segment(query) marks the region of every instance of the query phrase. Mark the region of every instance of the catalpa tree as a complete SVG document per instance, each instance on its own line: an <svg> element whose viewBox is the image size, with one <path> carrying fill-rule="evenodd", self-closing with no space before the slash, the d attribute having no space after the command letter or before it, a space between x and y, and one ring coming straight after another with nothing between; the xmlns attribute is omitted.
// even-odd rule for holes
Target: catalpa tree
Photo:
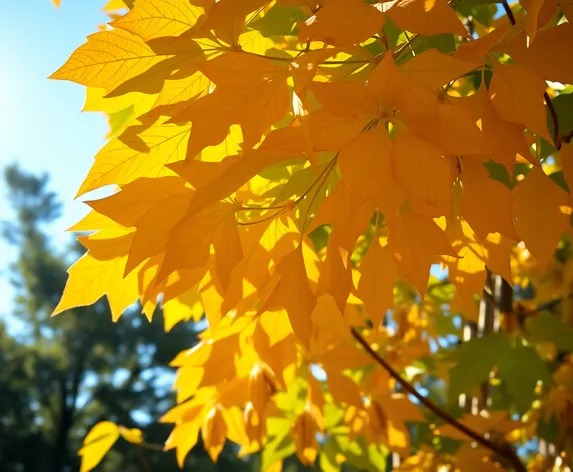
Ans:
<svg viewBox="0 0 573 472"><path fill-rule="evenodd" d="M174 425L164 449L174 449L181 465L200 437L214 462L227 440L236 444L239 456L260 453L263 471L279 471L289 456L322 469L433 471L547 470L568 464L573 450L573 261L570 256L573 137L573 4L565 0L525 0L511 5L483 0L134 0L111 0L107 6L112 21L90 37L51 78L74 81L87 87L86 111L106 112L110 120L109 142L100 150L77 196L113 184L109 197L86 201L91 213L72 227L88 252L70 268L67 286L55 314L107 297L115 320L136 301L148 318L161 305L167 330L178 322L205 321L200 343L174 359L178 405L161 419ZM142 447L150 447L140 433L106 421L95 426L84 441L82 471L93 469L120 436Z"/></svg>

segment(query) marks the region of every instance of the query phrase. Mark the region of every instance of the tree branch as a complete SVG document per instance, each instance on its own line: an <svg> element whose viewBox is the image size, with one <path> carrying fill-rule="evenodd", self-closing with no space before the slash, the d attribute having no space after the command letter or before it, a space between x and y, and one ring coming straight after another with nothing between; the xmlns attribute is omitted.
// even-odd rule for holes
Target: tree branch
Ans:
<svg viewBox="0 0 573 472"><path fill-rule="evenodd" d="M502 3L505 13L506 13L511 24L514 25L516 24L516 20L514 15L507 1L508 0L503 0Z"/></svg>
<svg viewBox="0 0 573 472"><path fill-rule="evenodd" d="M488 439L469 428L459 421L446 411L433 403L428 399L420 394L413 385L406 380L384 359L375 351L371 347L358 331L355 327L351 327L351 333L356 340L374 360L388 372L392 378L402 385L402 387L417 399L421 403L439 417L479 444L506 459L516 472L527 472L525 467L511 447L508 446L504 447Z"/></svg>

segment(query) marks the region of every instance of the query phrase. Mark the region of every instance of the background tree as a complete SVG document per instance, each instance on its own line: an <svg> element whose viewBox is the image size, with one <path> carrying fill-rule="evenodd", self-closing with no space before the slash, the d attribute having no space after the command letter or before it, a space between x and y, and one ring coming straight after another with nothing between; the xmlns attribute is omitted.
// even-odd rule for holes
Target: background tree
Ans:
<svg viewBox="0 0 573 472"><path fill-rule="evenodd" d="M4 235L18 250L18 258L12 269L11 276L17 296L12 317L19 319L18 328L13 336L7 333L6 326L11 320L4 320L0 326L0 398L0 470L8 472L60 472L79 469L78 451L83 438L92 425L104 419L142 429L150 443L162 444L170 428L156 422L174 403L174 395L170 392L173 374L168 365L175 355L195 342L196 331L192 324L180 324L164 335L162 314L158 312L151 323L133 309L116 324L111 323L109 308L103 301L89 307L73 310L69 317L49 318L65 284L67 265L81 254L81 247L75 243L61 255L52 245L46 231L47 226L59 216L60 206L56 194L48 189L48 177L29 174L13 165L5 168L6 190L16 218L4 224ZM152 449L140 450L121 446L102 464L102 470L179 470L173 459L165 461L164 455ZM214 470L215 466L199 448L188 461L192 470ZM234 468L240 469L242 463L229 453Z"/></svg>

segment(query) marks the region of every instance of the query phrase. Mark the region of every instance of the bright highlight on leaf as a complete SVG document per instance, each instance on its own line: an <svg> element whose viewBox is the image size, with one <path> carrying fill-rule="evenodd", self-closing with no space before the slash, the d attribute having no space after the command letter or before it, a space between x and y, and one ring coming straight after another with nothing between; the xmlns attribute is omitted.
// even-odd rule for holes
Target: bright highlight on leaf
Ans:
<svg viewBox="0 0 573 472"><path fill-rule="evenodd" d="M174 449L180 467L199 437L212 461L218 461L228 440L240 446L240 457L259 452L262 471L278 471L291 455L307 466L319 465L323 470L384 470L390 453L402 457L398 470L525 470L524 446L545 440L569 458L573 392L570 344L573 267L570 259L573 170L571 100L573 80L571 9L566 2L525 0L499 17L497 7L487 1L403 0L376 2L360 0L218 0L111 0L105 8L113 20L79 47L51 77L87 86L85 110L106 112L111 130L76 196L81 197L96 189L109 189L107 196L86 202L93 211L73 227L88 252L69 269L69 280L54 315L107 298L115 322L126 310L140 309L149 320L160 306L166 332L181 322L202 323L198 344L175 358L177 403L161 420L174 426L164 449ZM89 431L81 451L83 472L93 469L120 436L138 447L147 447L141 432L103 422ZM420 385L430 392L427 398L416 391Z"/></svg>

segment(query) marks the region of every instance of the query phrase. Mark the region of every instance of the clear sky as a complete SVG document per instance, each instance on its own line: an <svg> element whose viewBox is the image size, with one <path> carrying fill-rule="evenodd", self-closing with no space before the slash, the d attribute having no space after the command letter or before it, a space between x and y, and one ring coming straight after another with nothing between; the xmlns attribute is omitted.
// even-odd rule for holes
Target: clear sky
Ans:
<svg viewBox="0 0 573 472"><path fill-rule="evenodd" d="M50 0L36 0L14 1L1 0L0 28L0 170L12 162L18 162L22 169L36 173L47 172L51 175L51 188L56 189L64 205L63 217L49 229L59 249L72 237L63 231L84 215L87 207L73 198L83 178L93 162L93 157L103 145L107 124L103 115L91 113L80 113L85 97L85 87L69 82L47 80L48 76L66 61L73 50L85 42L85 37L97 30L98 25L106 22L108 18L101 10L106 0L63 0L62 8L56 10ZM7 282L7 269L16 252L2 241L0 245L0 292L4 300L14 294ZM6 199L7 190L2 179L0 186L0 221L13 217ZM3 304L2 313L11 306Z"/></svg>

